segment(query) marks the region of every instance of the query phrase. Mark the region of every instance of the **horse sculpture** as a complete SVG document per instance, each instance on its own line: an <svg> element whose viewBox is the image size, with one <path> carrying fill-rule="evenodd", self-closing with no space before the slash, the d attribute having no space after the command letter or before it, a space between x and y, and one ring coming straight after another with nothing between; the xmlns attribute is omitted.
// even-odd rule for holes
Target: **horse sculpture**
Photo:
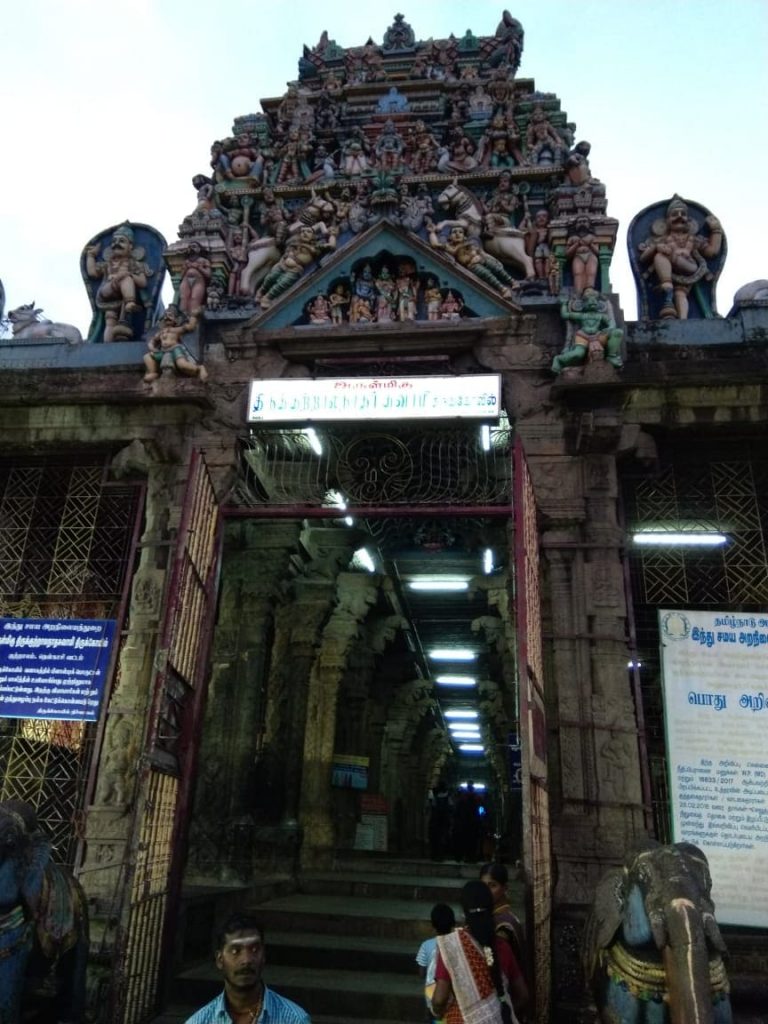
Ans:
<svg viewBox="0 0 768 1024"><path fill-rule="evenodd" d="M35 308L34 302L21 306L9 312L8 319L12 327L13 339L17 341L54 339L67 341L71 344L79 344L84 341L78 328L69 324L54 322L41 317L42 309Z"/></svg>
<svg viewBox="0 0 768 1024"><path fill-rule="evenodd" d="M455 180L444 188L437 200L437 204L448 213L450 218L438 225L437 229L454 224L464 226L470 236L481 239L484 249L503 263L508 264L523 272L527 281L537 277L533 263L525 248L525 233L495 214L485 214L481 204L470 191Z"/></svg>
<svg viewBox="0 0 768 1024"><path fill-rule="evenodd" d="M33 999L36 986L42 985L49 995L52 987L57 1019L77 1024L84 1019L86 971L89 946L88 917L85 894L72 875L52 861L50 843L39 829L35 813L30 804L13 800L0 803L0 1021L4 1024L19 1024L22 1018L22 1003L31 991Z"/></svg>

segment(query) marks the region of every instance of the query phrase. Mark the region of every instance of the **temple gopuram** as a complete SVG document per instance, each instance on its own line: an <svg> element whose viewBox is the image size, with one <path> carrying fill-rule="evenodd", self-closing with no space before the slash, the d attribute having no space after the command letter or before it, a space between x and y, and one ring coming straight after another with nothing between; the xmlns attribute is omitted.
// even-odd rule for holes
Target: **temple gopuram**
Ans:
<svg viewBox="0 0 768 1024"><path fill-rule="evenodd" d="M768 704L768 280L744 283L726 316L717 310L717 281L727 255L726 227L701 200L668 192L622 227L612 216L599 162L549 83L525 76L523 25L505 10L496 28L422 41L403 15L358 47L340 47L327 32L299 55L296 76L256 113L223 114L220 139L202 140L187 214L170 243L154 225L119 219L84 244L80 266L93 313L88 327L57 323L2 290L11 332L0 344L0 800L31 804L55 863L71 869L83 888L89 913L89 1020L149 1024L170 1004L181 1021L220 989L190 966L210 959L210 931L235 906L264 912L273 982L321 1021L423 1019L421 986L398 1002L396 976L409 974L435 900L454 901L485 860L508 864L510 901L525 934L520 963L530 991L527 1021L581 1024L598 1020L585 943L634 1001L667 1003L652 944L669 949L655 909L640 951L609 946L634 891L633 850L685 842L706 852L698 913L703 944L716 914L728 958L709 966L719 1021L752 1021L768 1003L768 765L759 734ZM391 900L420 900L415 933L392 920L364 932L378 884ZM626 321L610 278L615 250L626 243L637 287L638 320ZM343 918L310 902L333 894L368 907ZM619 868L626 885L612 920L604 877ZM371 967L359 936L386 941ZM665 874L656 906L676 901ZM359 969L359 1000L343 979Z"/></svg>

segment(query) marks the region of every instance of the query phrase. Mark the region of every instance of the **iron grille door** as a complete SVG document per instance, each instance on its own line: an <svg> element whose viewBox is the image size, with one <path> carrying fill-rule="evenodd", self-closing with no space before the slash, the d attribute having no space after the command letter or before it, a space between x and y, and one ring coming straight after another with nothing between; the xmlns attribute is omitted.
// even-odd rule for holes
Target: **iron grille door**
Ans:
<svg viewBox="0 0 768 1024"><path fill-rule="evenodd" d="M215 605L219 555L219 510L213 485L202 454L196 452L191 459L177 546L171 568L156 664L156 675L133 833L128 883L129 903L118 945L118 964L114 1019L126 1024L142 1024L154 1015L159 1000L168 932L176 917L191 784L194 775L207 682L208 658Z"/></svg>

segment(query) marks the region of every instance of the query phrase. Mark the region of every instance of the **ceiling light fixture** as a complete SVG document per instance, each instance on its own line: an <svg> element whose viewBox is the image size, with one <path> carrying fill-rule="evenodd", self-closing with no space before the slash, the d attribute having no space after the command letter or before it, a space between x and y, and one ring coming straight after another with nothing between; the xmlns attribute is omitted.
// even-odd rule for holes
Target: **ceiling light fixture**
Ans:
<svg viewBox="0 0 768 1024"><path fill-rule="evenodd" d="M489 451L491 447L491 432L490 425L484 423L480 428L481 444L483 451Z"/></svg>
<svg viewBox="0 0 768 1024"><path fill-rule="evenodd" d="M474 790L479 792L487 790L486 784L481 782L474 782L473 785ZM465 781L460 783L458 788L461 790L468 790L469 783Z"/></svg>
<svg viewBox="0 0 768 1024"><path fill-rule="evenodd" d="M466 743L459 743L459 750L464 752L468 752L485 753L485 748L482 744Z"/></svg>
<svg viewBox="0 0 768 1024"><path fill-rule="evenodd" d="M728 542L728 538L724 533L703 531L680 531L644 530L632 533L632 540L634 544L647 546L706 547L720 546Z"/></svg>
<svg viewBox="0 0 768 1024"><path fill-rule="evenodd" d="M436 579L415 579L408 582L408 587L412 590L426 592L451 592L466 591L469 586L468 580L450 579Z"/></svg>
<svg viewBox="0 0 768 1024"><path fill-rule="evenodd" d="M481 741L481 734L479 728L478 730L464 729L460 728L458 729L452 729L450 735L457 740L468 740Z"/></svg>
<svg viewBox="0 0 768 1024"><path fill-rule="evenodd" d="M442 686L452 686L473 687L477 685L476 677L459 675L446 674L437 676L435 680L436 684Z"/></svg>
<svg viewBox="0 0 768 1024"><path fill-rule="evenodd" d="M494 568L494 561L493 550L489 548L485 548L483 555L483 572L487 575L492 573Z"/></svg>
<svg viewBox="0 0 768 1024"><path fill-rule="evenodd" d="M354 552L353 561L357 561L361 566L371 573L376 572L375 564L372 556L368 549L363 547Z"/></svg>
<svg viewBox="0 0 768 1024"><path fill-rule="evenodd" d="M457 648L453 649L443 648L436 648L428 652L430 658L437 661L454 661L458 662L473 661L477 658L476 652L468 649Z"/></svg>
<svg viewBox="0 0 768 1024"><path fill-rule="evenodd" d="M474 710L462 709L449 709L444 712L446 719L478 719L478 712Z"/></svg>

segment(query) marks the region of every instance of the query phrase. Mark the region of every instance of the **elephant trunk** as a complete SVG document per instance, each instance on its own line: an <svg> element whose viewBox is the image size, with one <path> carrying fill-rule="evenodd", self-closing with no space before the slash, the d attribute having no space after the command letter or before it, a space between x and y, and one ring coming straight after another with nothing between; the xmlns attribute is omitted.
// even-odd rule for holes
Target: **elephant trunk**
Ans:
<svg viewBox="0 0 768 1024"><path fill-rule="evenodd" d="M663 954L669 994L669 1008L671 1024L713 1024L714 1018L707 946L700 913L692 901L687 898L672 899L667 909L666 920L669 942L664 946Z"/></svg>

